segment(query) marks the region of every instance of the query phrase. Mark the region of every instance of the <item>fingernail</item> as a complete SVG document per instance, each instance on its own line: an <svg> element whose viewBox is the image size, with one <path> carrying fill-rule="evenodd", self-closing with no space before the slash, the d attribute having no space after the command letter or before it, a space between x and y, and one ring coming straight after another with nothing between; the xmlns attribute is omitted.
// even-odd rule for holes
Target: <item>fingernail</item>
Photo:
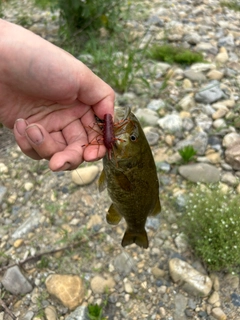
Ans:
<svg viewBox="0 0 240 320"><path fill-rule="evenodd" d="M19 135L24 136L25 136L26 131L25 133L25 131L28 124L27 123L24 119L17 119L15 123L15 127Z"/></svg>
<svg viewBox="0 0 240 320"><path fill-rule="evenodd" d="M41 131L37 125L31 125L26 128L26 132L27 136L32 142L33 143L37 145L40 145L38 144L42 143L43 139L43 135Z"/></svg>

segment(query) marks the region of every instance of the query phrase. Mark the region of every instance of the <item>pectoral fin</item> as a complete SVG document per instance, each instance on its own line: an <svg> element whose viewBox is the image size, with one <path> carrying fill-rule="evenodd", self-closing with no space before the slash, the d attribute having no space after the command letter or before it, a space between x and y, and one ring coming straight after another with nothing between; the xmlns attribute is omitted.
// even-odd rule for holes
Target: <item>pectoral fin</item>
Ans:
<svg viewBox="0 0 240 320"><path fill-rule="evenodd" d="M100 175L98 182L98 188L99 192L102 192L106 187L107 186L106 179L105 171L103 170Z"/></svg>
<svg viewBox="0 0 240 320"><path fill-rule="evenodd" d="M147 249L149 245L147 234L144 228L142 231L143 232L135 233L137 232L133 232L127 229L122 240L122 243L121 243L123 247L130 245L134 243L138 245L140 247Z"/></svg>
<svg viewBox="0 0 240 320"><path fill-rule="evenodd" d="M119 223L122 218L122 217L115 208L113 204L111 204L111 205L106 216L106 219L109 224L116 225Z"/></svg>
<svg viewBox="0 0 240 320"><path fill-rule="evenodd" d="M128 179L127 176L122 173L121 173L117 175L116 174L115 180L116 178L116 182L120 187L120 188L126 191L130 191L132 188L131 183Z"/></svg>
<svg viewBox="0 0 240 320"><path fill-rule="evenodd" d="M155 216L159 214L161 210L161 206L159 198L158 199L156 202L155 206L153 210L150 214L150 216Z"/></svg>

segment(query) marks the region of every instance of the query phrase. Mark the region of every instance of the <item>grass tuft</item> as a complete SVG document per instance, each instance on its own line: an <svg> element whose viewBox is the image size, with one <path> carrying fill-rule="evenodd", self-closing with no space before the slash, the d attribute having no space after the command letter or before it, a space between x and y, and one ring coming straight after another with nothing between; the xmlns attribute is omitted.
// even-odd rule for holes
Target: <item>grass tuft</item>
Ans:
<svg viewBox="0 0 240 320"><path fill-rule="evenodd" d="M182 47L177 47L169 44L166 44L162 45L154 45L148 50L148 54L149 58L156 60L163 61L171 64L176 63L182 65L190 65L194 63L200 62L204 62L203 55L200 53L194 52L190 50L186 49Z"/></svg>
<svg viewBox="0 0 240 320"><path fill-rule="evenodd" d="M194 149L192 145L188 145L179 150L178 151L180 155L181 156L184 163L187 163L194 159L194 158L197 153L195 149Z"/></svg>
<svg viewBox="0 0 240 320"><path fill-rule="evenodd" d="M223 7L226 7L232 10L236 11L240 11L240 4L239 0L231 0L227 1L220 1L220 5Z"/></svg>

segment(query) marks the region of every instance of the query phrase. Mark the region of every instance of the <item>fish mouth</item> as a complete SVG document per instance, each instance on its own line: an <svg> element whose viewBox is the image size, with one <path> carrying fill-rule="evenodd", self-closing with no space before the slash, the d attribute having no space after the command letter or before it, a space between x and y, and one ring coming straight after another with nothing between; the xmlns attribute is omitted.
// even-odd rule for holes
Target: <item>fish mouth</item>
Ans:
<svg viewBox="0 0 240 320"><path fill-rule="evenodd" d="M127 119L130 114L131 110L130 107L126 106L127 107L115 107L114 110L114 122L117 122Z"/></svg>

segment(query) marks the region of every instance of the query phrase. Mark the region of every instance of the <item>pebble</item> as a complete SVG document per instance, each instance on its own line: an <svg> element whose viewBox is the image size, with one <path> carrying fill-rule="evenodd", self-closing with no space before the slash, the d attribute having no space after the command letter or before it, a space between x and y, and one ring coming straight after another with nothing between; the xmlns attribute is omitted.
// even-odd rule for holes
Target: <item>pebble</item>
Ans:
<svg viewBox="0 0 240 320"><path fill-rule="evenodd" d="M18 248L23 245L24 241L23 239L16 239L18 240L14 241L13 246L16 248Z"/></svg>
<svg viewBox="0 0 240 320"><path fill-rule="evenodd" d="M81 306L79 307L78 307L72 312L67 316L66 316L65 320L89 320L87 308L86 306Z"/></svg>
<svg viewBox="0 0 240 320"><path fill-rule="evenodd" d="M7 191L7 188L3 186L0 185L0 204L1 204Z"/></svg>
<svg viewBox="0 0 240 320"><path fill-rule="evenodd" d="M179 173L186 179L193 182L214 183L219 182L220 180L220 172L217 168L212 165L205 163L197 163L195 164L183 165L179 167Z"/></svg>
<svg viewBox="0 0 240 320"><path fill-rule="evenodd" d="M201 296L207 296L210 292L212 288L212 283L211 279L207 276L199 272L184 261L177 258L174 258L169 261L169 271L172 278L174 282L175 282L182 287L182 289L196 296L200 295Z"/></svg>
<svg viewBox="0 0 240 320"><path fill-rule="evenodd" d="M226 314L225 314L221 308L217 307L212 309L212 314L215 319L220 320L226 320L227 318Z"/></svg>
<svg viewBox="0 0 240 320"><path fill-rule="evenodd" d="M144 121L144 125L147 126L154 126L156 125L159 118L159 117L156 111L151 109L145 108L141 109L138 109L135 113L136 117L141 121Z"/></svg>
<svg viewBox="0 0 240 320"><path fill-rule="evenodd" d="M0 174L7 174L9 170L7 166L3 163L0 162Z"/></svg>
<svg viewBox="0 0 240 320"><path fill-rule="evenodd" d="M95 180L99 172L99 170L98 166L93 165L91 166L83 167L76 169L72 171L71 172L72 177L72 181L76 184L81 186L90 184L91 183Z"/></svg>
<svg viewBox="0 0 240 320"><path fill-rule="evenodd" d="M44 311L46 319L49 320L56 320L58 319L57 314L57 312L54 306L50 306L46 307Z"/></svg>
<svg viewBox="0 0 240 320"><path fill-rule="evenodd" d="M12 235L12 238L15 239L21 238L23 236L27 234L34 229L39 226L41 218L41 213L37 210L33 210L33 211L30 215L15 231Z"/></svg>
<svg viewBox="0 0 240 320"><path fill-rule="evenodd" d="M219 303L220 298L219 297L219 293L215 291L211 294L211 295L208 300L208 303L213 304L211 305L215 305L218 301Z"/></svg>
<svg viewBox="0 0 240 320"><path fill-rule="evenodd" d="M60 300L62 304L72 310L79 306L83 300L84 299L85 291L83 280L78 276L76 275L69 275L53 274L48 276L45 282L46 287L48 292Z"/></svg>
<svg viewBox="0 0 240 320"><path fill-rule="evenodd" d="M114 279L110 276L105 277L99 276L95 276L91 281L91 288L94 293L103 293L107 290L114 288L115 284L115 283Z"/></svg>
<svg viewBox="0 0 240 320"><path fill-rule="evenodd" d="M218 81L214 80L202 88L202 89L197 92L195 96L195 100L200 103L210 103L210 104L219 100L224 97L224 93L223 92L220 88L220 84Z"/></svg>
<svg viewBox="0 0 240 320"><path fill-rule="evenodd" d="M1 281L5 289L11 293L15 295L25 294L31 292L33 288L31 284L25 277L20 270L18 266L14 266L8 269L7 269Z"/></svg>
<svg viewBox="0 0 240 320"><path fill-rule="evenodd" d="M181 117L177 114L170 114L158 120L157 122L159 125L165 132L169 133L174 133L178 132L182 130L182 121Z"/></svg>

